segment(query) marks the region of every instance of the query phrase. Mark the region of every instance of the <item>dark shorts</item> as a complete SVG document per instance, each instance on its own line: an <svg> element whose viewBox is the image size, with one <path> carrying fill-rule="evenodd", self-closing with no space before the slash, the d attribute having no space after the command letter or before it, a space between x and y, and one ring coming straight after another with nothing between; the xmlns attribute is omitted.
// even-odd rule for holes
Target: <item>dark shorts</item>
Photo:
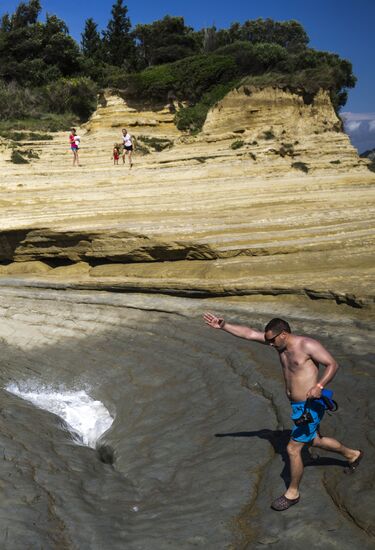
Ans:
<svg viewBox="0 0 375 550"><path fill-rule="evenodd" d="M73 152L77 152L78 151L78 147L74 146L71 146L72 153Z"/></svg>
<svg viewBox="0 0 375 550"><path fill-rule="evenodd" d="M292 430L291 438L297 442L308 443L312 441L318 434L319 426L324 415L325 409L324 405L316 400L312 400L307 409L311 414L313 421L307 425L301 426L294 426ZM294 420L300 417L304 410L305 402L291 402L292 410L291 418Z"/></svg>
<svg viewBox="0 0 375 550"><path fill-rule="evenodd" d="M125 150L128 151L133 151L133 145L129 145L131 146L124 146L124 152Z"/></svg>

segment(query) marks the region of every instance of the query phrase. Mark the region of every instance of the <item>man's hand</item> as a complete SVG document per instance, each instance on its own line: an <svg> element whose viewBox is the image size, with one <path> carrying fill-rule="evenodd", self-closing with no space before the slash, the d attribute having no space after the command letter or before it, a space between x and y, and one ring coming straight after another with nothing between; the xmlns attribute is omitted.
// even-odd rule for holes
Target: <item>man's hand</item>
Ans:
<svg viewBox="0 0 375 550"><path fill-rule="evenodd" d="M315 385L308 391L306 396L308 400L309 399L315 399L313 398L319 399L321 396L322 390L316 385Z"/></svg>
<svg viewBox="0 0 375 550"><path fill-rule="evenodd" d="M204 322L213 328L218 329L224 328L223 327L225 323L224 319L216 316L210 313L211 312L205 312L203 316Z"/></svg>

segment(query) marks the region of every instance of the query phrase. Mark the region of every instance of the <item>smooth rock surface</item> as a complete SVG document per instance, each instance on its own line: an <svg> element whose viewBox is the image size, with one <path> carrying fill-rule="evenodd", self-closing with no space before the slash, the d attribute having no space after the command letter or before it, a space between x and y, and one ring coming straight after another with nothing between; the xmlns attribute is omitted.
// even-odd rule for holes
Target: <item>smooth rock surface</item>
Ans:
<svg viewBox="0 0 375 550"><path fill-rule="evenodd" d="M3 461L0 478L4 492L0 507L2 549L16 550L22 547L113 549L257 548L276 543L278 548L322 548L373 548L373 513L372 500L374 432L374 408L367 396L372 381L374 352L369 323L362 311L343 306L312 304L308 299L196 300L167 297L90 292L13 289L1 287L0 334L2 341L1 387L13 381L24 387L53 387L71 391L84 390L104 404L116 421L103 437L98 451L75 445L59 418L3 390L0 418ZM365 449L366 457L355 476L343 476L344 462L331 456L313 463L308 455L300 504L282 516L269 509L270 501L284 490L287 473L284 448L290 429L289 406L284 393L280 369L275 351L205 327L200 314L207 308L224 313L226 317L261 328L274 313L288 317L295 331L318 336L343 365L334 385L341 412L324 420L323 432ZM113 458L113 465L100 462L105 454Z"/></svg>

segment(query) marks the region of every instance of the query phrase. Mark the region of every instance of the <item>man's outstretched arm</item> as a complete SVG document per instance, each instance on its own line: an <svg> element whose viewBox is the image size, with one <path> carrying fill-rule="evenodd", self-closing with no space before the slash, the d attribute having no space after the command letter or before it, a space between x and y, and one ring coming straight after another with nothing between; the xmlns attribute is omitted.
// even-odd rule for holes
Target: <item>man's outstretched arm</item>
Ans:
<svg viewBox="0 0 375 550"><path fill-rule="evenodd" d="M246 339L259 342L265 344L264 333L245 326L233 324L226 322L223 317L219 317L209 312L207 312L202 316L206 324L213 328L223 330L235 336Z"/></svg>

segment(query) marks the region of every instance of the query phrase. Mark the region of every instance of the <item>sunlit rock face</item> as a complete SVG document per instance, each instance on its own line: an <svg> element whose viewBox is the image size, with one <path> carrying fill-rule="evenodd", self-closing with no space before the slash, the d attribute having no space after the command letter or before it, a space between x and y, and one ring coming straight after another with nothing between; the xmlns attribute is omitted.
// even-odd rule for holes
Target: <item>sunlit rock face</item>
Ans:
<svg viewBox="0 0 375 550"><path fill-rule="evenodd" d="M166 134L172 137L180 135L174 123L174 117L175 109L173 105L153 104L146 105L136 101L127 101L122 97L115 95L109 90L103 92L100 97L97 111L94 113L86 127L91 131L100 131L111 128L113 133L117 132L121 132L122 128L128 129L131 134L136 128L137 133L153 134L157 135Z"/></svg>
<svg viewBox="0 0 375 550"><path fill-rule="evenodd" d="M288 171L291 167L298 170L298 162L303 162L309 172L335 168L338 173L359 168L357 151L350 143L349 137L342 131L342 123L334 111L328 91L321 90L316 94L308 94L302 90L294 92L276 87L259 88L243 85L227 94L225 98L210 110L202 131L207 137L237 135L237 139L244 141L244 147L258 153L258 159L275 168L278 164L279 174Z"/></svg>
<svg viewBox="0 0 375 550"><path fill-rule="evenodd" d="M274 88L259 89L243 86L230 93L210 111L202 133L195 137L183 135L174 126L173 117L166 106L145 107L127 104L125 100L106 92L103 102L81 133L81 167L72 169L66 134L54 135L54 141L34 144L41 158L26 166L2 162L2 215L0 221L0 276L32 280L52 286L67 284L77 287L176 293L180 295L290 294L326 298L364 308L373 305L374 271L374 174L367 169L366 161L359 158L343 131L326 92L321 91L313 97ZM168 141L168 148L144 155L136 150L132 169L127 165L114 166L110 157L114 142L121 141L121 129L128 125L135 136Z"/></svg>
<svg viewBox="0 0 375 550"><path fill-rule="evenodd" d="M282 315L290 321L294 330L319 337L343 365L334 387L341 412L324 420L323 433L341 438L347 443L364 448L369 457L373 451L372 415L366 397L372 378L373 348L369 321L361 310L304 300L256 299L241 302L222 300L204 301L169 297L90 292L34 290L1 286L0 335L2 342L0 437L3 460L0 477L3 495L0 505L1 546L10 550L27 547L111 549L220 548L260 548L271 540L282 548L300 548L301 542L306 545L315 531L328 547L338 543L343 549L370 548L373 527L370 488L374 470L370 457L353 478L343 475L344 461L331 457L312 462L307 453L301 503L282 517L269 509L270 500L284 492L288 474L285 462L285 446L290 433L289 408L275 351L213 330L203 325L200 314L209 307L229 318L261 329L271 316ZM61 411L76 405L77 393L85 404L100 403L114 420L92 448L82 445ZM51 412L38 408L47 387L49 397L63 394L66 403ZM37 404L24 399L32 392L39 395Z"/></svg>

